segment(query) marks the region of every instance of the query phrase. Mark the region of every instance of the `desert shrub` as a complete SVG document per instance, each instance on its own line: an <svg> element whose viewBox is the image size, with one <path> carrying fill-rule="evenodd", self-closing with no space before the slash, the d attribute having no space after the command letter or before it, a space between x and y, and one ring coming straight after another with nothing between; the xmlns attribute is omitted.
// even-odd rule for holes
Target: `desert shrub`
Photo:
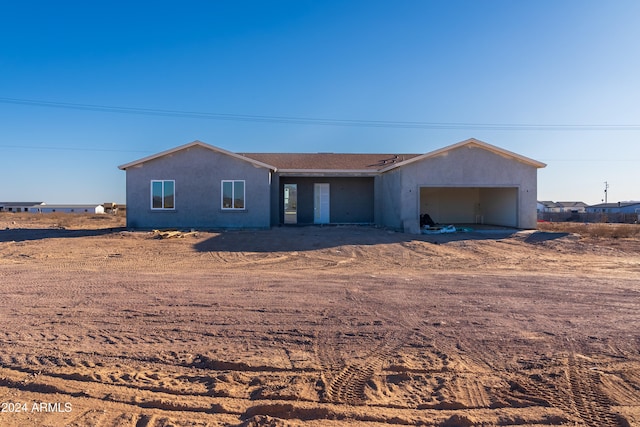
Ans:
<svg viewBox="0 0 640 427"><path fill-rule="evenodd" d="M86 218L91 220L98 221L111 221L113 217L113 215L109 214L76 214L79 215L85 215Z"/></svg>
<svg viewBox="0 0 640 427"><path fill-rule="evenodd" d="M119 215L84 213L74 213L54 212L48 213L22 212L18 213L10 212L0 212L0 222L11 224L11 227L17 228L26 226L30 228L68 228L75 229L88 228L92 229L110 227L121 227L125 225L126 218L125 214Z"/></svg>
<svg viewBox="0 0 640 427"><path fill-rule="evenodd" d="M636 237L640 236L640 226L637 224L609 224L614 226L610 229L611 237L616 238L625 238Z"/></svg>
<svg viewBox="0 0 640 427"><path fill-rule="evenodd" d="M55 226L66 227L71 227L74 223L74 219L73 214L53 212L51 213L43 213L41 218L51 223Z"/></svg>
<svg viewBox="0 0 640 427"><path fill-rule="evenodd" d="M538 224L538 229L542 231L561 232L578 234L584 237L615 238L627 238L640 237L640 224L621 224L599 223L582 223L560 222L545 222Z"/></svg>

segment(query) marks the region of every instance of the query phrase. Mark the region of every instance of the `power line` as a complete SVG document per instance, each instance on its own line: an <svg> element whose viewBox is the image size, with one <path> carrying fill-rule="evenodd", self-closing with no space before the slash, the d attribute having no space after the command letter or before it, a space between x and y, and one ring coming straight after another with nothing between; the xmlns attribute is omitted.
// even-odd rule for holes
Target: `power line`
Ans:
<svg viewBox="0 0 640 427"><path fill-rule="evenodd" d="M70 151L97 152L145 153L149 154L150 150L137 150L98 148L76 147L44 146L18 145L0 145L0 149L11 149L34 150ZM542 158L538 160L548 163L564 162L585 163L600 163L623 162L638 162L640 159L635 158L613 159L606 159L602 158L598 159L593 158L583 159L568 159L564 158L560 159Z"/></svg>
<svg viewBox="0 0 640 427"><path fill-rule="evenodd" d="M0 103L55 108L137 115L159 116L181 118L271 123L307 125L366 127L419 129L466 130L501 130L524 131L530 130L564 131L599 130L599 131L640 130L640 125L626 124L563 124L559 125L543 124L472 123L404 121L342 119L285 116L254 115L172 110L114 106L57 102L14 98L0 98Z"/></svg>
<svg viewBox="0 0 640 427"><path fill-rule="evenodd" d="M62 147L54 146L56 147L46 146L30 146L8 145L0 145L0 148L11 149L22 149L43 150L66 151L75 151L98 152L118 152L141 153L147 153L150 151L138 150L109 149L105 148L94 148L72 147Z"/></svg>

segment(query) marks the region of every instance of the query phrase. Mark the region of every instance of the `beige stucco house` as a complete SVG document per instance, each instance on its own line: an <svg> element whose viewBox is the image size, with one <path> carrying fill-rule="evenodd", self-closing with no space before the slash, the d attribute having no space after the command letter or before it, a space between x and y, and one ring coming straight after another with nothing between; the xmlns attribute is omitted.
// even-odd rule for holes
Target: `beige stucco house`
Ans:
<svg viewBox="0 0 640 427"><path fill-rule="evenodd" d="M282 224L373 224L414 233L420 233L419 217L427 212L437 224L491 224L525 229L536 228L537 170L545 164L475 139L469 139L425 154L251 153L235 153L198 141L187 144L119 166L127 175L127 225L134 228L180 227L213 228L265 228Z"/></svg>

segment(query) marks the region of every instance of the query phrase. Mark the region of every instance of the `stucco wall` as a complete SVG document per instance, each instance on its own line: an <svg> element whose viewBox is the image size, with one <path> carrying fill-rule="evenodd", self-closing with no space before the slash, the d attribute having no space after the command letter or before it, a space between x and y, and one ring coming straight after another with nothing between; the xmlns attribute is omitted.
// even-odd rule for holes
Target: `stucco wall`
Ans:
<svg viewBox="0 0 640 427"><path fill-rule="evenodd" d="M501 187L517 189L517 205L514 209L517 216L517 228L536 228L537 168L514 159L505 157L483 148L471 145L450 150L438 156L424 159L387 172L382 176L381 191L386 198L395 195L399 198L398 206L382 208L382 225L403 229L414 228L420 208L420 187L458 187L475 188L490 187L497 188ZM497 191L487 197L497 197ZM508 205L505 198L500 203Z"/></svg>
<svg viewBox="0 0 640 427"><path fill-rule="evenodd" d="M243 160L202 147L194 146L157 159L151 160L140 165L131 167L126 170L127 200L127 226L133 228L267 228L270 224L270 199L269 170L252 164ZM221 206L221 180L245 180L245 209L241 211L222 211ZM151 180L175 180L175 210L151 210Z"/></svg>
<svg viewBox="0 0 640 427"><path fill-rule="evenodd" d="M375 221L376 225L399 229L403 229L401 202L401 193L400 189L402 184L401 178L402 174L399 169L395 169L376 177L375 184L375 192L376 204Z"/></svg>

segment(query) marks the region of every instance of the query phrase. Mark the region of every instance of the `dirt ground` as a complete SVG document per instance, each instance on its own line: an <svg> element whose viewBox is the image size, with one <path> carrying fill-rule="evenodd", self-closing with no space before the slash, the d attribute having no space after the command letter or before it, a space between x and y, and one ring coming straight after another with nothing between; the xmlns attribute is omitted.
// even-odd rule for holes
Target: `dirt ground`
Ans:
<svg viewBox="0 0 640 427"><path fill-rule="evenodd" d="M523 231L480 232L416 236L369 227L283 227L270 230L186 233L182 238L161 239L152 232L125 230L123 218L111 216L0 214L0 278L2 285L0 344L0 426L350 426L415 425L438 426L640 426L640 238L593 238L559 232Z"/></svg>

